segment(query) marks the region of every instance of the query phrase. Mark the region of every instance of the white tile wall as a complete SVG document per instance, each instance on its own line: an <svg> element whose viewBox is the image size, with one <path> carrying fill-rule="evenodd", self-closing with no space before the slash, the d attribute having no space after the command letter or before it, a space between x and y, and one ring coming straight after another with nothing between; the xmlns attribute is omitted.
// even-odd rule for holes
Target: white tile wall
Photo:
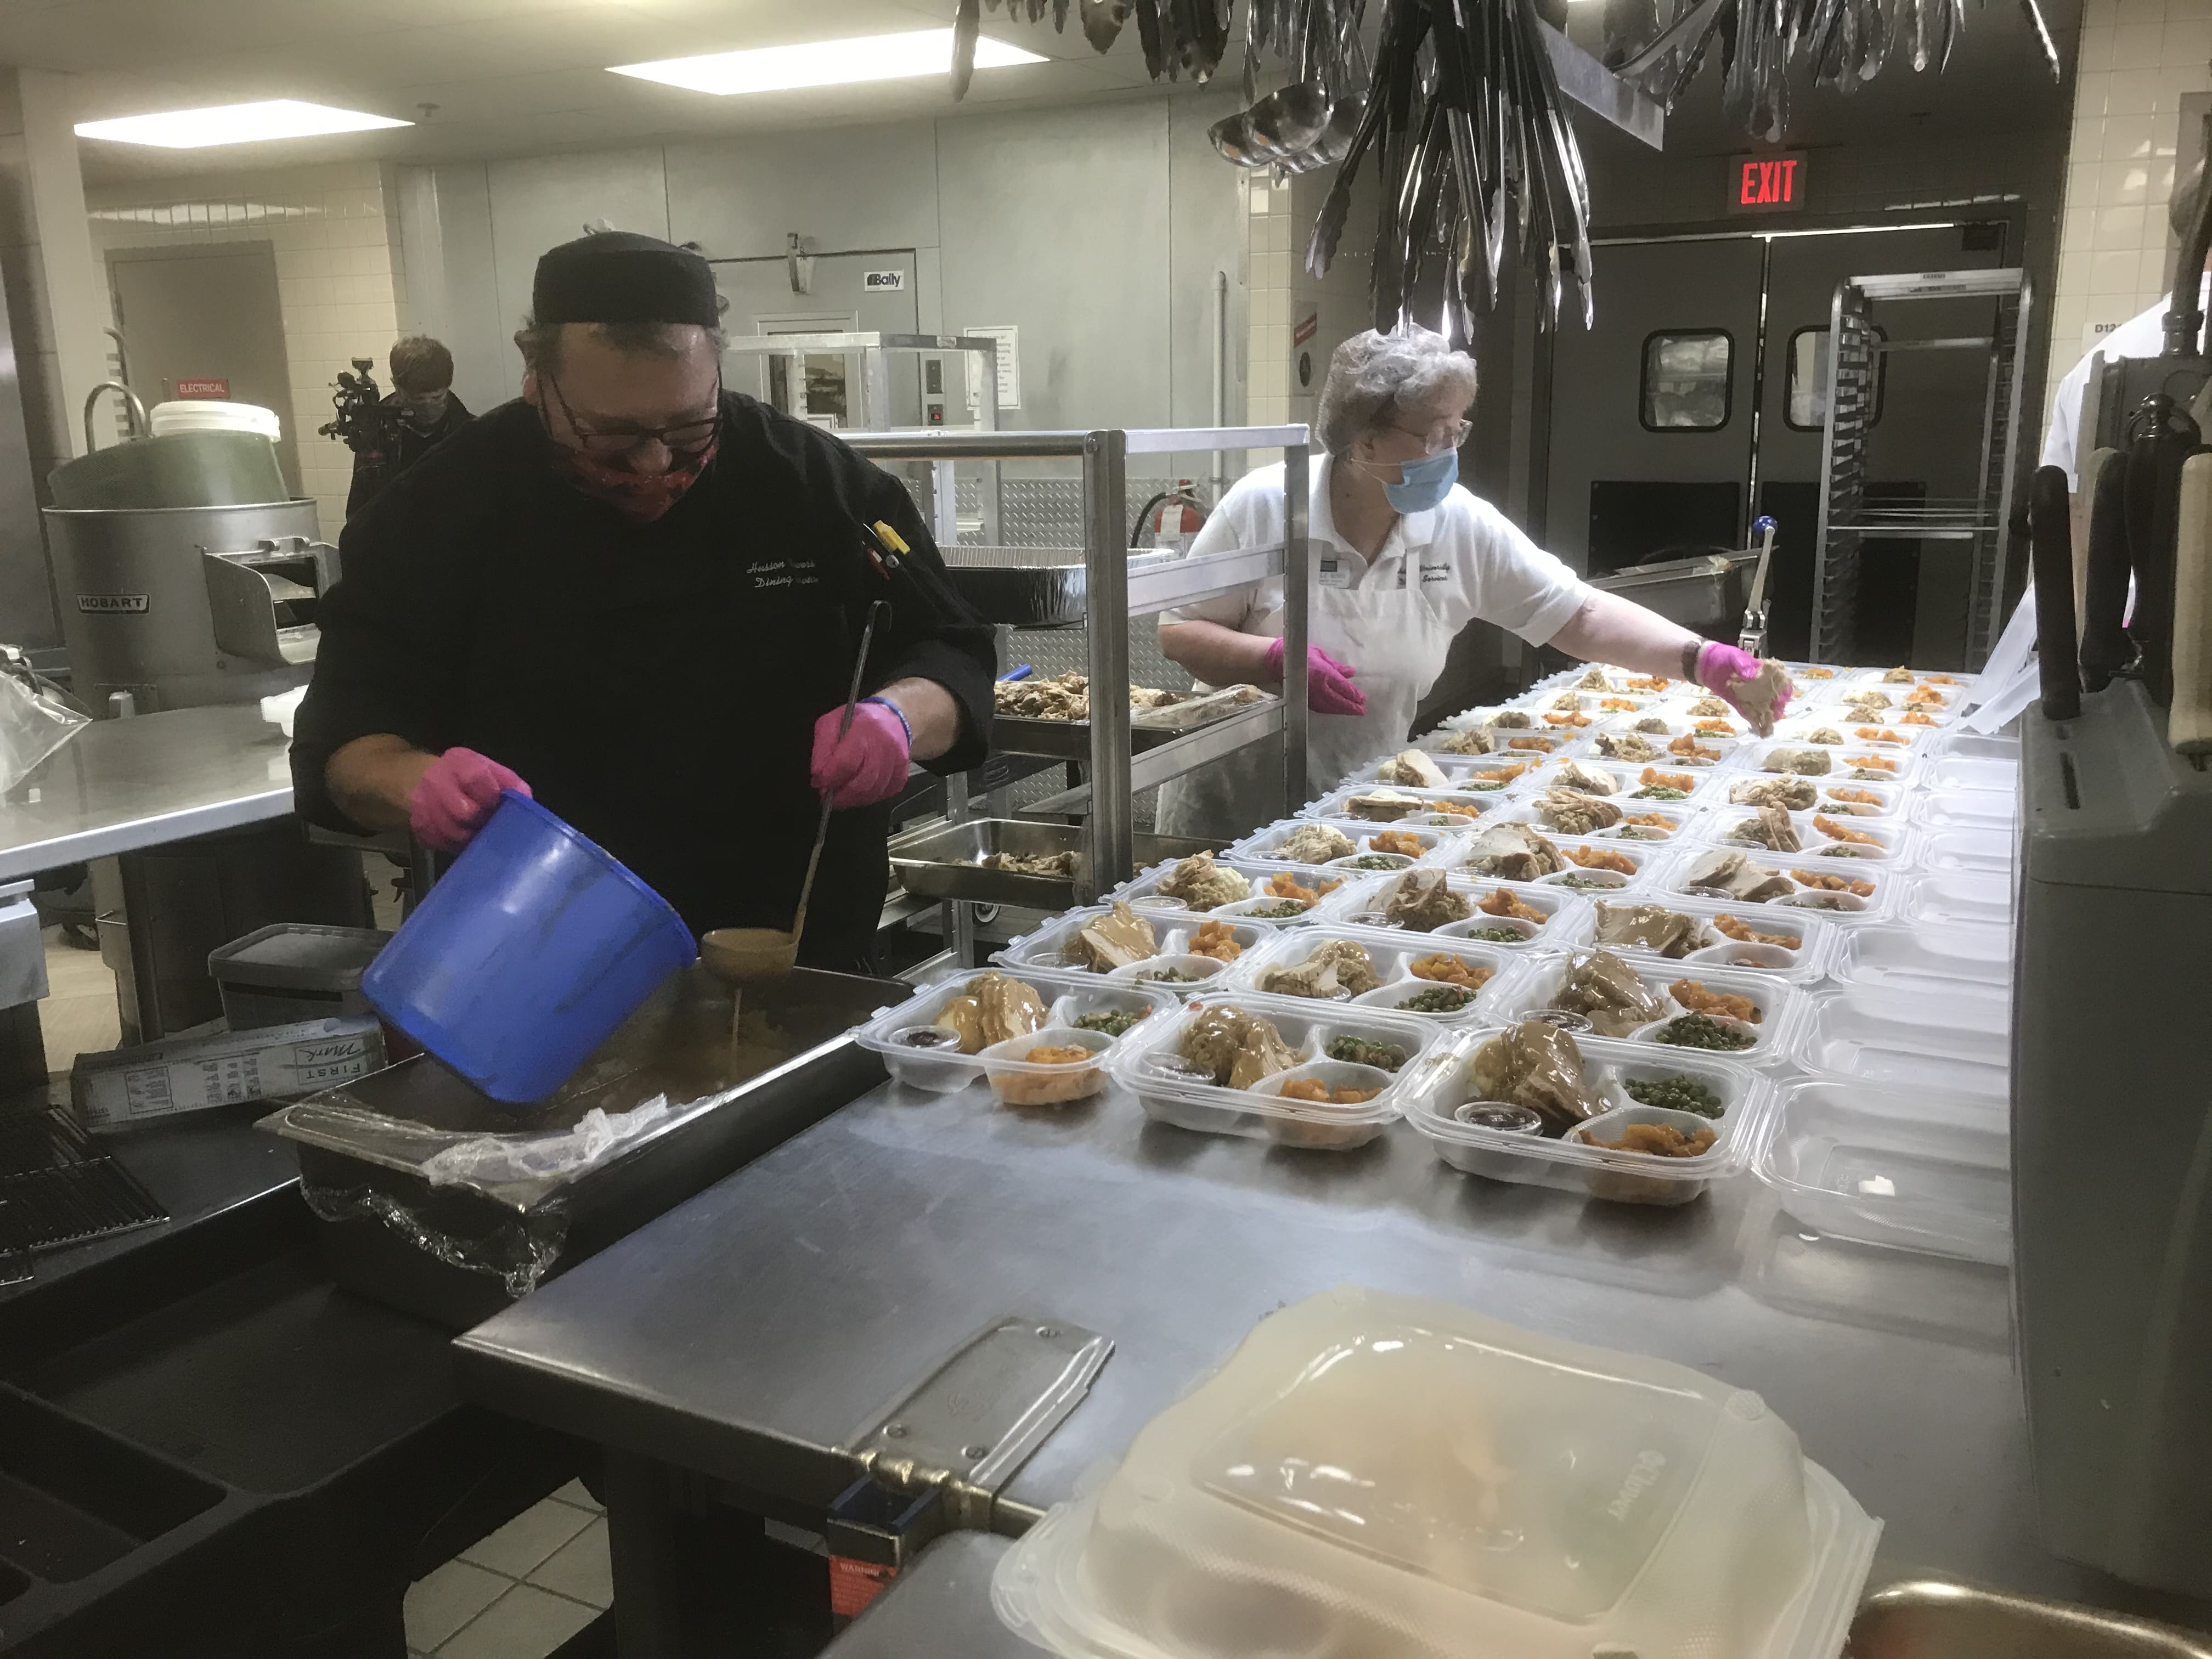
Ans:
<svg viewBox="0 0 2212 1659"><path fill-rule="evenodd" d="M2145 310L2157 301L2169 280L2173 240L2168 223L2183 95L2212 90L2212 0L2085 0L2079 40L2075 92L2051 333L2050 381L2068 372L2103 332Z"/></svg>
<svg viewBox="0 0 2212 1659"><path fill-rule="evenodd" d="M1248 418L1253 424L1279 424L1293 419L1291 360L1291 311L1297 257L1291 251L1293 219L1291 190L1255 173L1247 179L1249 284Z"/></svg>
<svg viewBox="0 0 2212 1659"><path fill-rule="evenodd" d="M273 244L291 384L291 406L283 413L298 451L303 489L317 500L324 532L334 538L343 522L352 459L343 446L315 433L330 417L334 377L356 356L375 358L381 384L388 348L404 329L404 280L400 266L396 194L387 173L373 162L222 174L219 179L156 181L87 191L95 250L241 240Z"/></svg>

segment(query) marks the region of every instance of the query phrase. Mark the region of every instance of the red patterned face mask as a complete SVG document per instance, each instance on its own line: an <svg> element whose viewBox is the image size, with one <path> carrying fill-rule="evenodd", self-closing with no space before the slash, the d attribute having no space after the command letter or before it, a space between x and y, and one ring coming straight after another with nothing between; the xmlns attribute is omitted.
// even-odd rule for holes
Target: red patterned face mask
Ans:
<svg viewBox="0 0 2212 1659"><path fill-rule="evenodd" d="M606 503L635 523L653 523L665 514L690 489L714 459L719 447L719 433L702 449L659 474L641 474L606 463L582 451L554 443L556 467L567 481L583 494Z"/></svg>

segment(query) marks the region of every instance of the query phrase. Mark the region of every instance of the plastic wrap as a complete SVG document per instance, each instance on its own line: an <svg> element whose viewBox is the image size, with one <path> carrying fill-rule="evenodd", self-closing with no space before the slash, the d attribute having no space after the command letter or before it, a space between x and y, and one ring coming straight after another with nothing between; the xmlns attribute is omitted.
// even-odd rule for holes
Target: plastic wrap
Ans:
<svg viewBox="0 0 2212 1659"><path fill-rule="evenodd" d="M0 664L0 793L9 792L90 721L87 716L67 706L60 693L18 661Z"/></svg>

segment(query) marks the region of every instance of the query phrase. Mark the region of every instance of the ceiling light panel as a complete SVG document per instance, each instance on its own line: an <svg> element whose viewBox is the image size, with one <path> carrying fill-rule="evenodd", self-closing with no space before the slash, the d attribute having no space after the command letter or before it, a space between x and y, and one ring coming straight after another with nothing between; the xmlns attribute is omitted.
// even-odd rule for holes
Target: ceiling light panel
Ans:
<svg viewBox="0 0 2212 1659"><path fill-rule="evenodd" d="M78 137L179 149L409 126L411 122L292 100L278 100L78 123L74 130Z"/></svg>
<svg viewBox="0 0 2212 1659"><path fill-rule="evenodd" d="M611 67L611 72L718 95L766 92L945 74L951 66L952 30L935 29L732 52ZM978 40L975 64L981 69L1046 62L1044 58L985 36Z"/></svg>

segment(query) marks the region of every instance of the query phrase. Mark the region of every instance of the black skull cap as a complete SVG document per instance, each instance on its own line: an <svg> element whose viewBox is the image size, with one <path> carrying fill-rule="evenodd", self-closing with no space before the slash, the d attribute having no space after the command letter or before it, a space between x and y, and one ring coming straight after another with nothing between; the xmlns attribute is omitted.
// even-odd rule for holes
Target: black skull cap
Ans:
<svg viewBox="0 0 2212 1659"><path fill-rule="evenodd" d="M532 320L540 326L568 323L631 323L692 324L712 329L720 324L718 295L711 267L698 252L645 234L617 230L589 234L550 249L538 262L532 288Z"/></svg>

